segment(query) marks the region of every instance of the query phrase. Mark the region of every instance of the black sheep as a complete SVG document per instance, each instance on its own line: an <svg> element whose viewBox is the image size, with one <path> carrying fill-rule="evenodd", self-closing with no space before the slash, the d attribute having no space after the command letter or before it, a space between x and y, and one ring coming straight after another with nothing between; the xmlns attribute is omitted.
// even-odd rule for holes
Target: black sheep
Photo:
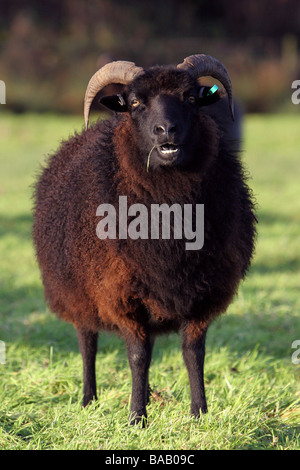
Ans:
<svg viewBox="0 0 300 470"><path fill-rule="evenodd" d="M113 62L100 69L90 80L85 97L85 118L87 127L90 106L97 93L111 82L124 84L123 94L103 98L101 103L118 113L106 121L101 121L65 142L56 154L51 156L36 185L33 236L45 290L45 296L51 310L76 326L84 368L84 406L96 397L95 363L98 331L103 329L118 331L125 338L132 375L131 423L135 423L146 417L146 408L149 398L148 373L155 335L173 331L181 331L183 357L188 370L191 392L191 413L196 417L207 411L203 375L206 331L212 320L226 310L249 266L253 254L256 222L252 200L234 139L237 127L231 120L228 107L233 118L233 103L230 79L224 66L211 56L197 55L189 57L179 66L158 66L143 70L128 62ZM118 211L121 196L126 196L127 207L142 207L150 210L154 205L166 205L174 215L169 238L151 236L150 224L142 233L141 224L150 220L135 220L135 240L129 237L125 227L113 237L110 232L99 234L99 217L114 207L116 228L121 229L121 219L128 215ZM196 207L204 207L203 243L195 249L187 249L187 234L175 237L175 207L183 210L186 206L193 207L188 220L195 225ZM225 87L228 96L215 88L201 86L198 78L207 74L219 80ZM128 216L128 221L139 212L133 211Z"/></svg>

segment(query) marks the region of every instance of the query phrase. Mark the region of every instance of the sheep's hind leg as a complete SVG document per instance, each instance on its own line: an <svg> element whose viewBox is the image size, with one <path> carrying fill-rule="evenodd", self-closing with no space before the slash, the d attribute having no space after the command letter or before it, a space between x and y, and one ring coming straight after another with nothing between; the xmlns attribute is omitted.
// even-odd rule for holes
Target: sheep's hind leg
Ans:
<svg viewBox="0 0 300 470"><path fill-rule="evenodd" d="M145 427L147 418L146 407L149 397L148 375L151 358L153 342L148 337L143 340L139 338L129 336L125 338L126 342L128 358L131 370L132 378L131 414L130 415L130 424L134 425L142 421L142 426Z"/></svg>
<svg viewBox="0 0 300 470"><path fill-rule="evenodd" d="M83 380L84 384L83 389L83 407L87 406L93 399L97 399L96 386L96 379L95 366L97 349L97 345L98 333L85 329L77 329L79 348L82 355L83 363Z"/></svg>
<svg viewBox="0 0 300 470"><path fill-rule="evenodd" d="M205 348L206 328L199 331L196 337L190 333L190 329L188 328L182 332L182 350L185 363L188 371L191 393L191 414L196 417L200 417L200 411L205 414L207 411L207 407L204 384L204 368Z"/></svg>

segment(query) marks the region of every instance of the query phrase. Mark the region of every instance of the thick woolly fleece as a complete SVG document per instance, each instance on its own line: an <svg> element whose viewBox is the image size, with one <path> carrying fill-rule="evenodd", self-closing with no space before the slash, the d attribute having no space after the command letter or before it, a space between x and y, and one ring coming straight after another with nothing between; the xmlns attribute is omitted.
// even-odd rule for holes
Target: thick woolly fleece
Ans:
<svg viewBox="0 0 300 470"><path fill-rule="evenodd" d="M245 274L253 252L255 219L249 190L246 185L238 155L218 146L223 144L217 141L214 123L206 118L202 119L202 132L206 138L199 150L198 159L207 158L209 167L205 173L177 168L162 168L148 173L141 164L129 116L115 121L101 122L63 144L59 152L51 157L38 182L35 195L35 219L33 233L38 259L42 272L46 298L52 310L76 326L86 326L95 331L103 328L114 329L143 336L145 329L158 333L168 330L177 330L193 320L199 325L224 311L234 295L239 281ZM198 251L186 251L184 240L100 240L96 234L97 221L96 210L99 204L109 203L117 207L119 195L128 195L128 204L141 203L147 206L154 203L205 204L205 235L203 248Z"/></svg>
<svg viewBox="0 0 300 470"><path fill-rule="evenodd" d="M239 156L220 135L215 121L205 114L199 113L198 123L199 145L194 150L193 165L188 168L164 167L147 170L138 151L139 146L131 117L125 114L97 124L62 144L58 152L50 157L36 184L33 236L45 290L45 296L51 310L65 320L73 323L78 330L79 342L84 361L84 405L96 395L94 364L97 347L97 332L102 329L118 331L125 338L133 381L132 410L133 422L146 414L146 406L149 395L148 384L148 372L154 335L181 330L183 337L183 354L189 373L192 396L191 412L197 416L200 410L206 411L203 377L204 343L206 330L212 319L224 312L235 294L240 280L244 277L253 253L255 232L255 219L251 197ZM141 203L148 207L152 204L205 204L204 245L200 251L185 250L185 240L130 240L100 240L96 234L97 223L96 208L105 202L117 207L119 195L127 196L128 204Z"/></svg>

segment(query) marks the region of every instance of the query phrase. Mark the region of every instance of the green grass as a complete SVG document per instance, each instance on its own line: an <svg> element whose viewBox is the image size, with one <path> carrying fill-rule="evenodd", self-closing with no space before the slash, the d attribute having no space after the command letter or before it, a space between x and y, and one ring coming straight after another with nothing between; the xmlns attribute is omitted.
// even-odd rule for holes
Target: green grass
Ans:
<svg viewBox="0 0 300 470"><path fill-rule="evenodd" d="M209 411L200 421L189 417L189 385L177 335L157 339L149 378L155 393L148 408L149 422L147 429L128 426L131 380L123 340L105 333L100 336L97 363L98 404L81 410L82 386L82 363L73 326L60 321L45 308L42 286L31 243L31 184L45 155L57 147L60 140L82 126L83 118L49 115L14 115L3 113L0 117L0 306L1 312L0 339L6 343L6 364L0 365L0 449L255 449L300 449L300 366L292 363L292 342L300 338L300 249L300 209L299 186L300 162L300 116L249 116L245 124L245 162L252 176L251 183L259 205L259 233L256 256L246 281L242 284L238 295L226 314L211 326L208 334L205 379Z"/></svg>

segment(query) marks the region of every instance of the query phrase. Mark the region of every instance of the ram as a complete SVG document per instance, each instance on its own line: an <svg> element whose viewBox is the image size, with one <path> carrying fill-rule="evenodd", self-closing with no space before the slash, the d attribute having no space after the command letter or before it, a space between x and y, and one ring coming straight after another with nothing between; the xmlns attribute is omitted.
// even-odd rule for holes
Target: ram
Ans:
<svg viewBox="0 0 300 470"><path fill-rule="evenodd" d="M76 326L84 370L83 406L97 398L95 366L98 332L103 329L117 332L125 339L132 376L132 389L130 423L146 422L146 406L150 398L148 376L155 336L174 331L181 334L183 356L189 376L191 395L191 414L197 417L207 411L203 373L206 332L213 319L226 311L249 267L254 250L256 222L252 197L238 153L239 120L233 122L234 106L230 77L223 64L210 56L199 54L189 57L177 66L156 66L145 70L130 62L118 61L107 64L93 75L87 87L84 109L86 129L63 143L57 153L50 157L36 184L33 236L45 291L45 298L51 310ZM191 217L195 217L197 205L204 206L203 242L201 249L187 250L185 237L175 237L171 226L170 237L131 237L118 233L116 237L98 237L96 231L100 220L96 210L101 204L108 204L116 209L116 225L120 226L120 215L117 209L120 196L125 197L129 208L139 203L150 211L153 204L194 208ZM102 104L116 112L107 120L97 122L88 128L89 111L96 94L112 82L124 85L122 94L102 97ZM204 86L200 81L202 76L211 76L223 85L227 93L221 88Z"/></svg>

